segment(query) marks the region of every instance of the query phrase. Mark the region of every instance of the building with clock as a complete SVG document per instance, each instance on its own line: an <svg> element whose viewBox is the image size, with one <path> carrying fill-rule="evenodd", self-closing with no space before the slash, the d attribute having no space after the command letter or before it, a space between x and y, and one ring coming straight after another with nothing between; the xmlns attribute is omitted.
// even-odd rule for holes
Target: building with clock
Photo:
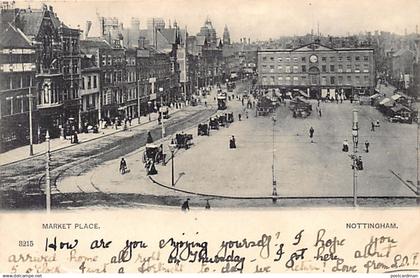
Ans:
<svg viewBox="0 0 420 278"><path fill-rule="evenodd" d="M308 93L311 97L324 96L328 94L333 95L337 92L341 92L345 93L347 97L354 94L372 94L375 86L375 77L374 52L373 48L333 48L325 46L316 42L293 49L259 49L257 55L258 85L263 88L277 88L283 91L289 91L295 89Z"/></svg>

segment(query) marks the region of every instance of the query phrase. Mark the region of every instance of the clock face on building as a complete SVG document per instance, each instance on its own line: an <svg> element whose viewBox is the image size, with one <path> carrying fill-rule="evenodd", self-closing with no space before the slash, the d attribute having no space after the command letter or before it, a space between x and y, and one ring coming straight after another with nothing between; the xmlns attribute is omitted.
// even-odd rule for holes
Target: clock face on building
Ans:
<svg viewBox="0 0 420 278"><path fill-rule="evenodd" d="M311 55L309 59L311 63L316 63L318 61L318 57L315 55Z"/></svg>

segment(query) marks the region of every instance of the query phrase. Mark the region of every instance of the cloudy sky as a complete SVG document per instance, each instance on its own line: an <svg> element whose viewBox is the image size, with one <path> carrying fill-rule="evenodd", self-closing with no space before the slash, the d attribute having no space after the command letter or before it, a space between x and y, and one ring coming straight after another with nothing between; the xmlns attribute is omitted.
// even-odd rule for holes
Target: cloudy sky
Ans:
<svg viewBox="0 0 420 278"><path fill-rule="evenodd" d="M141 28L145 28L147 19L151 17L162 17L167 22L176 20L181 27L187 26L189 32L193 34L197 33L208 15L220 37L226 24L229 28L232 40L238 41L242 37L248 37L252 40L274 38L284 35L299 35L310 33L312 27L316 33L318 22L321 34L342 35L366 31L383 30L403 34L405 29L410 33L415 32L415 26L420 24L420 0L292 0L130 0L126 1L98 0L94 1L76 0L69 0L41 1L28 0L24 1L16 1L16 6L38 8L43 3L53 6L54 10L65 24L83 29L87 20L92 20L94 25L93 31L97 30L96 11L102 16L110 16L117 17L123 22L125 26L129 26L131 17L139 17Z"/></svg>

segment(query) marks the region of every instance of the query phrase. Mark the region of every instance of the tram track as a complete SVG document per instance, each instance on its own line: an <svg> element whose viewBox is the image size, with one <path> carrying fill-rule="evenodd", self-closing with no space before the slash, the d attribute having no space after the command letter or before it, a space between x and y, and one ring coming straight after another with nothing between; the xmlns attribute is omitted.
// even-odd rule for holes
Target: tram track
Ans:
<svg viewBox="0 0 420 278"><path fill-rule="evenodd" d="M52 198L57 200L52 204L59 207L64 207L71 203L75 204L81 201L74 199L73 194L60 192L58 185L61 179L71 176L79 176L105 162L133 152L140 151L145 144L146 130L142 132L126 138L122 138L120 144L101 152L83 159L81 160L77 160L54 167L51 171L51 187L56 191ZM150 129L153 138L159 138L159 140L167 140L167 138L182 130L189 129L201 122L206 121L217 112L213 107L208 107L211 109L196 111L187 117L169 120L166 124L166 137L162 138L158 136L161 130L161 126L156 126ZM120 205L126 201L114 194L101 191L97 186L90 184L96 193L102 195L100 199L105 199L110 200L112 205L116 202L120 204ZM39 188L38 195L43 195L42 185L45 183L45 174L43 174L38 176L37 188ZM133 141L142 141L142 143L136 145L136 148L120 148L121 145L130 145L129 138ZM82 189L80 193L84 193ZM80 186L77 186L80 191Z"/></svg>

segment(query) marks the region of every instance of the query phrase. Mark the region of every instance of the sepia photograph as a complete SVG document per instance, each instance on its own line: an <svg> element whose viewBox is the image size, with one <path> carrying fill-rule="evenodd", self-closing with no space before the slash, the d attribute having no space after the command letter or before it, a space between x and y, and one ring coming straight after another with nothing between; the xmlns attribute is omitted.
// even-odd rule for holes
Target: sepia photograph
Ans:
<svg viewBox="0 0 420 278"><path fill-rule="evenodd" d="M420 36L418 29L419 4L415 1L402 1L408 5L397 14L390 5L379 7L368 2L319 1L262 1L234 1L207 3L200 1L167 1L167 5L151 1L130 1L126 3L113 1L5 1L1 8L1 155L1 208L5 210L28 209L62 209L86 207L140 207L144 205L219 207L335 206L415 206L419 191L418 117ZM278 16L272 18L270 9L280 8ZM363 6L377 9L375 18Z"/></svg>
<svg viewBox="0 0 420 278"><path fill-rule="evenodd" d="M304 229L299 233L299 225L310 225L320 208L331 230L335 227L332 215L344 215L336 224L347 233L371 228L389 251L398 241L392 238L383 238L388 231L403 236L400 248L417 246L409 235L419 229L420 181L420 113L420 2L415 0L355 1L333 0L227 0L223 1L151 0L29 0L3 1L1 5L0 36L0 225L14 238L13 231L6 220L16 212L16 225L34 221L34 239L51 230L100 230L115 233L112 226L131 227L124 215L140 215L152 222L166 214L170 229L178 230L206 217L214 219L206 222L223 231L231 213L248 212L256 213L255 229L268 219L302 219L290 229L290 243L298 245ZM345 269L335 251L344 241L332 236L327 242L328 231L312 226L316 248L330 248L329 258L314 256L321 267L301 266L304 272L331 272L324 261L329 259L340 272L357 272L349 265ZM397 271L401 268L418 273L418 249L406 256L410 264L398 264L398 260L384 268L381 262L366 263L361 272ZM50 236L38 243L39 250L73 249L70 241L60 242ZM277 231L252 243L246 239L234 248L260 246L262 253ZM129 241L118 258L119 264L133 248L145 248L146 244ZM46 211L69 224L41 220ZM8 265L28 261L13 255L6 258ZM28 247L33 238L18 238L19 246ZM303 259L305 250L301 249L291 255L295 260ZM233 270L243 272L245 258L241 259ZM373 220L356 220L367 212ZM257 264L255 272L271 272ZM85 260L74 269L85 271ZM100 213L102 217L92 221L91 213ZM158 246L178 246L170 240ZM39 272L58 272L44 266ZM93 248L107 248L104 240ZM389 257L378 252L372 251L374 257ZM11 272L11 268L1 268L0 272ZM246 213L237 218L247 221ZM236 236L241 233L229 226ZM416 219L408 229L409 219ZM377 243L371 238L369 248ZM226 262L226 255L216 259ZM166 231L162 222L159 231ZM207 255L200 258L209 263ZM403 210L398 217L395 210ZM157 235L151 230L146 235Z"/></svg>

